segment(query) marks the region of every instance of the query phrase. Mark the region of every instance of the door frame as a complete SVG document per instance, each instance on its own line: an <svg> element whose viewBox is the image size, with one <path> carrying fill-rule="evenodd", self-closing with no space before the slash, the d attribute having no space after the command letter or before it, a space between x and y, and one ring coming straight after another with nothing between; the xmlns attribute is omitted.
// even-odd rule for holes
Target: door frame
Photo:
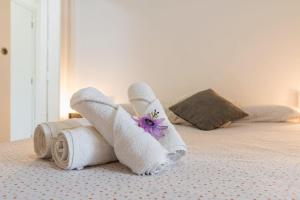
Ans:
<svg viewBox="0 0 300 200"><path fill-rule="evenodd" d="M39 65L39 70L38 74L41 78L36 84L40 86L37 89L37 98L43 97L39 101L40 102L39 108L37 112L37 118L36 123L46 122L51 121L56 121L60 119L60 74L61 66L60 62L61 58L60 53L61 55L61 0L39 0L39 18L40 20L38 24L40 32L39 33L39 47L40 55L38 56L40 60L38 61Z"/></svg>
<svg viewBox="0 0 300 200"><path fill-rule="evenodd" d="M34 25L36 26L36 55L35 78L35 114L34 125L44 122L52 121L56 121L60 119L60 71L61 33L61 0L37 0L37 4L33 4L25 0L11 0L35 12L36 22Z"/></svg>
<svg viewBox="0 0 300 200"><path fill-rule="evenodd" d="M47 3L45 12L47 15L47 48L47 117L46 121L56 121L60 119L60 112L61 80L61 15L62 17L61 10L61 4L63 0L41 0L39 1Z"/></svg>

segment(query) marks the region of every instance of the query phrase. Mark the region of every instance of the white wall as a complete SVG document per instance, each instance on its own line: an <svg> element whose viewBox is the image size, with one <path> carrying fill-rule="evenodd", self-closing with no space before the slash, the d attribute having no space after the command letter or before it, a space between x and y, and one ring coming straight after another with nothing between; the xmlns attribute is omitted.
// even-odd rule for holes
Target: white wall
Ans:
<svg viewBox="0 0 300 200"><path fill-rule="evenodd" d="M73 10L71 44L71 58L68 79L68 85L69 95L81 87L94 86L114 97L117 101L122 102L127 101L127 88L130 83L141 80L149 82L163 101L171 102L182 97L207 88L213 88L221 94L230 99L243 105L256 104L284 104L297 105L296 91L300 89L300 0L254 0L250 1L230 0L143 0L91 0L87 1L73 0Z"/></svg>

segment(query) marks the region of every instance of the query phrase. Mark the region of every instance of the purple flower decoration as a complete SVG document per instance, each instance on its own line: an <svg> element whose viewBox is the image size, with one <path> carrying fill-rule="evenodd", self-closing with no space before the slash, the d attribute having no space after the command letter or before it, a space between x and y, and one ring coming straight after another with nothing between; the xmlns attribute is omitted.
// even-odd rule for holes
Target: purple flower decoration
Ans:
<svg viewBox="0 0 300 200"><path fill-rule="evenodd" d="M163 130L167 129L168 128L167 126L163 126L161 125L164 120L166 119L162 118L159 118L158 120L158 116L159 112L156 112L156 109L155 111L148 114L144 116L140 117L133 117L133 118L138 124L138 126L142 128L147 132L154 137L154 138L159 139L164 136Z"/></svg>

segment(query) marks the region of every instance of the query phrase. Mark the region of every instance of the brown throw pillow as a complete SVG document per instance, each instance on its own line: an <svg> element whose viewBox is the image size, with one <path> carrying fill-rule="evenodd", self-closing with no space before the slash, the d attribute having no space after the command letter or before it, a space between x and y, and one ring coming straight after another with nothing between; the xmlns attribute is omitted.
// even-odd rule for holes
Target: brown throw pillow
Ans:
<svg viewBox="0 0 300 200"><path fill-rule="evenodd" d="M186 99L168 108L177 115L202 130L212 130L218 128L227 123L236 120L246 117L248 114L224 98L220 96L214 91L211 89L210 89L197 93Z"/></svg>

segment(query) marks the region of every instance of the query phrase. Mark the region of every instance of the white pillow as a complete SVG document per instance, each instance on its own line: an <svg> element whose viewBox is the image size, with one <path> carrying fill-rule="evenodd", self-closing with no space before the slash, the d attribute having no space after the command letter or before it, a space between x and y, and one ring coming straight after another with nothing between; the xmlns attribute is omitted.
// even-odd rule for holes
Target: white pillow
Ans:
<svg viewBox="0 0 300 200"><path fill-rule="evenodd" d="M295 121L300 120L300 114L299 109L292 107L280 105L262 105L258 106L254 106L242 107L243 108L241 109L250 115L238 121L243 122L282 122Z"/></svg>

